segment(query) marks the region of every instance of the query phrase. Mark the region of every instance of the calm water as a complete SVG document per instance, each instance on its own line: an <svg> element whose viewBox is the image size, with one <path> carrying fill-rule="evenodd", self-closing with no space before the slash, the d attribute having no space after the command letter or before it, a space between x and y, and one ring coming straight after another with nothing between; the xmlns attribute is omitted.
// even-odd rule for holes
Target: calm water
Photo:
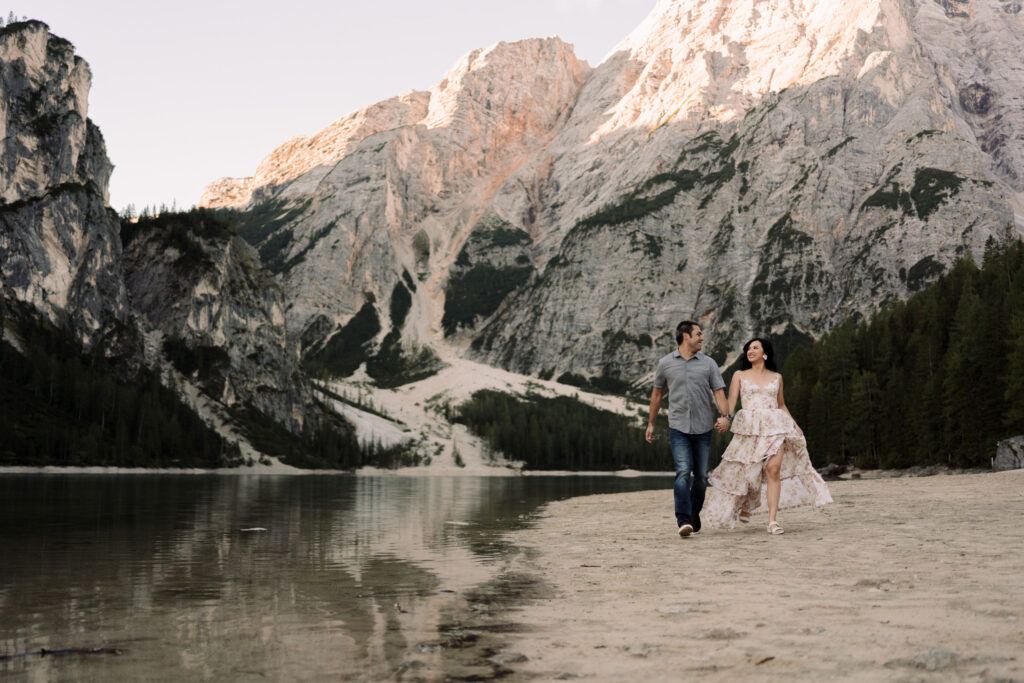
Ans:
<svg viewBox="0 0 1024 683"><path fill-rule="evenodd" d="M445 653L420 646L437 635L437 627L458 595L492 580L511 551L502 533L527 525L540 504L556 499L594 493L664 488L670 506L670 477L441 477L113 475L0 475L0 675L18 680L111 680L391 678L414 658L425 668ZM116 648L121 654L29 654L79 648Z"/></svg>

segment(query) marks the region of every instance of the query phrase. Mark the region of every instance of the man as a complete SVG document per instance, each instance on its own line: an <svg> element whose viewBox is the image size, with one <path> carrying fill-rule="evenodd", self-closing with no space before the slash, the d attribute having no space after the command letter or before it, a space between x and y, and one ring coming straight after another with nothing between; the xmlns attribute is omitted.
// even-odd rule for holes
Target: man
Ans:
<svg viewBox="0 0 1024 683"><path fill-rule="evenodd" d="M676 519L680 538L699 532L701 525L699 514L704 502L707 482L712 428L724 433L732 419L728 413L724 381L716 363L710 358L700 352L703 344L702 329L698 323L684 320L676 328L677 350L661 358L657 366L651 398L646 440L653 443L655 419L659 411L663 394L668 389L669 406L670 445L675 468L674 494ZM723 416L714 422L713 403L717 404L718 411Z"/></svg>

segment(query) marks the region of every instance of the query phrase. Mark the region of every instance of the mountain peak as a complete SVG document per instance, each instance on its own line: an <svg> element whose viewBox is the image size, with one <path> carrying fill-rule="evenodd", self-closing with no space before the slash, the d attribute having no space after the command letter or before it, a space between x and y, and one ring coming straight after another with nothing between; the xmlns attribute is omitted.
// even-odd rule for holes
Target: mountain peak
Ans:
<svg viewBox="0 0 1024 683"><path fill-rule="evenodd" d="M626 61L635 73L635 80L604 125L605 131L632 125L656 126L668 120L688 120L695 127L710 119L723 124L737 119L769 93L818 81L851 68L850 61L862 63L872 41L869 36L887 25L882 0L802 2L798 0L661 0L651 14L609 54L604 63L618 70ZM897 15L893 19L898 25L903 19Z"/></svg>
<svg viewBox="0 0 1024 683"><path fill-rule="evenodd" d="M241 207L272 194L286 182L318 167L327 168L351 153L360 142L374 134L419 124L428 128L450 128L454 134L472 137L475 126L488 127L495 124L506 131L497 133L499 138L531 120L527 110L572 98L590 71L589 65L575 57L571 45L555 37L497 43L485 49L476 49L463 56L429 92L412 91L366 107L341 118L312 136L294 138L282 144L262 161L251 178L223 178L206 187L198 205L205 207ZM549 131L545 122L538 130L529 130L529 124L521 133L544 137Z"/></svg>

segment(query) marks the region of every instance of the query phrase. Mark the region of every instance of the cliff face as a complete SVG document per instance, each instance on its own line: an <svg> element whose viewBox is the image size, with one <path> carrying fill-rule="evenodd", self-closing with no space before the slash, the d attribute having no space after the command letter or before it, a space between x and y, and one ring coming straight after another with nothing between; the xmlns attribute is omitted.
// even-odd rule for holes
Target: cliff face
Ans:
<svg viewBox="0 0 1024 683"><path fill-rule="evenodd" d="M429 98L429 93L411 91L403 95L368 107L337 121L315 135L295 138L284 143L263 160L252 178L224 178L207 187L198 205L211 208L240 207L271 196L291 180L307 172L320 168L315 177L322 177L328 168L352 151L364 139L372 135L399 127L413 124L425 117Z"/></svg>
<svg viewBox="0 0 1024 683"><path fill-rule="evenodd" d="M29 305L50 321L70 326L88 348L125 324L130 312L120 266L119 221L107 205L108 182L112 170L99 129L88 119L87 96L92 76L86 63L75 55L71 43L50 34L46 26L38 22L15 23L0 31L0 245L0 274L4 297Z"/></svg>
<svg viewBox="0 0 1024 683"><path fill-rule="evenodd" d="M481 217L479 210L515 169L538 152L569 113L589 68L574 58L569 47L555 38L500 45L468 54L428 93L416 93L355 114L312 139L331 146L341 158L302 153L314 142L288 144L260 166L270 170L277 161L282 167L253 179L259 191L280 185L270 198L251 207L244 235L258 245L263 262L279 276L288 296L288 327L302 334L306 348L316 348L372 299L376 302L375 317L384 321L380 338L388 331L389 305L395 295L411 298L409 315L402 315L407 342L432 345L443 316L443 290L458 250ZM413 122L371 134L382 120ZM280 179L284 169L300 169L318 164L286 182Z"/></svg>
<svg viewBox="0 0 1024 683"><path fill-rule="evenodd" d="M118 215L106 205L111 168L99 129L86 116L91 73L70 43L51 34L41 22L24 22L0 29L0 273L3 303L71 330L87 348L95 346L129 361L128 376L139 363L165 370L169 359L211 397L229 407L252 406L295 433L302 429L312 405L310 390L300 372L297 341L285 330L284 294L262 266L254 250L223 219L202 212L144 219L123 229Z"/></svg>
<svg viewBox="0 0 1024 683"><path fill-rule="evenodd" d="M311 398L300 373L297 343L287 333L284 323L284 302L282 290L263 269L253 248L232 232L229 224L211 214L197 213L141 221L125 235L124 268L133 308L147 330L158 331L163 351L188 376L194 379L210 396L227 406L251 405L295 432L303 425L303 406Z"/></svg>
<svg viewBox="0 0 1024 683"><path fill-rule="evenodd" d="M906 297L967 253L980 258L986 241L1019 233L1024 213L1024 68L1024 23L1019 3L1006 1L863 0L857 3L723 0L662 0L644 22L593 71L573 57L570 48L555 39L504 44L468 55L428 94L416 93L363 110L309 139L291 142L266 159L255 177L235 183L237 200L210 188L208 204L247 204L248 234L287 292L289 327L302 332L305 349L317 349L369 302L380 321L378 343L389 333L388 302L411 295L411 314L400 325L404 342L462 353L517 371L545 375L567 372L630 381L646 376L678 319L695 318L707 326L710 352L724 362L751 333L816 335L852 313L868 314L886 299Z"/></svg>
<svg viewBox="0 0 1024 683"><path fill-rule="evenodd" d="M534 286L520 291L474 340L474 354L524 372L579 370L632 380L647 373L651 355L642 342L649 333L660 348L669 347L673 321L693 317L710 327L710 350L721 360L735 354L744 339L755 333L817 334L853 313L869 314L885 299L908 296L965 253L980 257L985 241L1012 233L1019 192L1020 151L1024 128L1017 54L1022 47L1019 15L978 3L970 17L949 16L938 3L819 3L665 2L595 73L582 94L575 116L551 146L556 161L532 174L533 182L559 189L566 205L549 213L541 243L552 256ZM493 208L511 220L546 211L510 187ZM569 151L590 144L595 171ZM554 330L538 339L522 330Z"/></svg>

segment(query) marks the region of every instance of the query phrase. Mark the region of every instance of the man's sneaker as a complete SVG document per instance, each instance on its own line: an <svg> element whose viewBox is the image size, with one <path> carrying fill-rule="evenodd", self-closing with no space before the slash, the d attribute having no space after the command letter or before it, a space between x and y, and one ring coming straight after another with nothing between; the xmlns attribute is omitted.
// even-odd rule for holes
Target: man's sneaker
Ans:
<svg viewBox="0 0 1024 683"><path fill-rule="evenodd" d="M699 513L692 517L693 534L697 534L700 533L702 524L700 518Z"/></svg>
<svg viewBox="0 0 1024 683"><path fill-rule="evenodd" d="M688 537L694 531L694 527L689 523L683 523L679 528L678 533L680 537Z"/></svg>

